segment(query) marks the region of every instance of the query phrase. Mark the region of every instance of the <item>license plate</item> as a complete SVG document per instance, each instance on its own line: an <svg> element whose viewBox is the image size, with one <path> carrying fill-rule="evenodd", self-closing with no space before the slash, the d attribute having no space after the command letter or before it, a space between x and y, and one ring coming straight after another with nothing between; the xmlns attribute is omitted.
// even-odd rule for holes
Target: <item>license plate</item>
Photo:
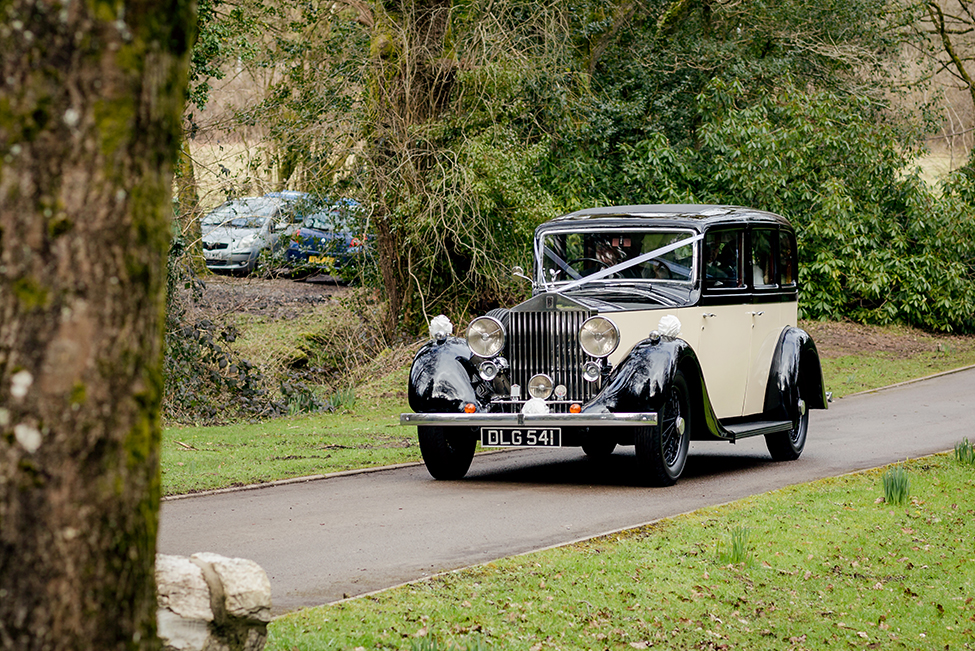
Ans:
<svg viewBox="0 0 975 651"><path fill-rule="evenodd" d="M334 261L334 257L320 256L308 256L309 263L316 264L332 264Z"/></svg>
<svg viewBox="0 0 975 651"><path fill-rule="evenodd" d="M481 427L481 446L486 447L561 447L561 428L503 428Z"/></svg>

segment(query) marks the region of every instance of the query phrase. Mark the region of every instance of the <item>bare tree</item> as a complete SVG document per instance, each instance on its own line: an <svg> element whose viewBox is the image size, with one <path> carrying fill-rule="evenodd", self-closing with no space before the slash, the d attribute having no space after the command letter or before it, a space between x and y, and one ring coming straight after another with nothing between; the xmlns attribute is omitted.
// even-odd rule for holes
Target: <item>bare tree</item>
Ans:
<svg viewBox="0 0 975 651"><path fill-rule="evenodd" d="M0 4L0 270L0 649L156 649L154 564L160 485L158 461L162 331L167 248L170 236L172 167L179 138L188 56L195 28L194 1L91 3L50 0L3 0Z"/></svg>

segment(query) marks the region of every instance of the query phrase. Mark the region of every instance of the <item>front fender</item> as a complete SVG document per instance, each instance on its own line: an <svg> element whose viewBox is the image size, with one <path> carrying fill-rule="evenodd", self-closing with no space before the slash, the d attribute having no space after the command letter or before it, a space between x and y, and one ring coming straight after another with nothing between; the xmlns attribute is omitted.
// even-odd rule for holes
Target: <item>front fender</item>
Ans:
<svg viewBox="0 0 975 651"><path fill-rule="evenodd" d="M827 409L827 400L819 356L814 342L809 334L797 327L786 327L780 336L773 357L766 388L764 410L767 415L778 418L791 419L788 409L797 402L797 390L801 389L808 408Z"/></svg>
<svg viewBox="0 0 975 651"><path fill-rule="evenodd" d="M681 339L662 337L656 341L648 339L637 344L611 374L605 387L583 411L588 412L640 412L654 410L658 405L661 397L683 359L691 358L696 366L696 357L688 344Z"/></svg>
<svg viewBox="0 0 975 651"><path fill-rule="evenodd" d="M607 386L583 411L592 413L619 412L644 412L657 410L677 371L682 370L690 390L692 407L700 417L693 419L695 426L690 438L699 439L712 437L727 438L733 437L721 427L711 404L698 358L688 342L678 338L662 337L656 342L648 338L636 345L610 376Z"/></svg>
<svg viewBox="0 0 975 651"><path fill-rule="evenodd" d="M474 403L480 412L482 406L476 396L472 378L477 377L477 372L471 361L472 353L465 340L455 337L448 337L442 342L432 341L423 346L414 357L410 372L408 398L411 409L417 413L462 413L465 403Z"/></svg>

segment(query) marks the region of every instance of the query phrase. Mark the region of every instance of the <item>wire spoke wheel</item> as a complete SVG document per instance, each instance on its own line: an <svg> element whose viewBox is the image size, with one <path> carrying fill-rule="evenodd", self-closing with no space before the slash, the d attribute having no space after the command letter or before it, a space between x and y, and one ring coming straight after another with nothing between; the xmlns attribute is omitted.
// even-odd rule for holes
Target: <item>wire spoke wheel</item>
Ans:
<svg viewBox="0 0 975 651"><path fill-rule="evenodd" d="M792 425L789 431L766 435L766 445L774 461L789 461L798 459L804 448L807 436L809 417L807 405L798 388L796 388L792 402L788 410Z"/></svg>
<svg viewBox="0 0 975 651"><path fill-rule="evenodd" d="M687 382L682 372L678 370L666 391L665 397L658 410L658 424L653 427L639 427L635 433L635 442L637 457L648 483L657 486L666 486L673 485L683 472L687 460L691 428L691 409Z"/></svg>

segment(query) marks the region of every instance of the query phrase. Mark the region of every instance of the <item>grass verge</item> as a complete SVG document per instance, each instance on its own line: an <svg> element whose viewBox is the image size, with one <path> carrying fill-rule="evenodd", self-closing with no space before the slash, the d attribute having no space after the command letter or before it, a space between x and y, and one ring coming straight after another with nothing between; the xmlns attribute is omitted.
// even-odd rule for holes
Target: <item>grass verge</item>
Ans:
<svg viewBox="0 0 975 651"><path fill-rule="evenodd" d="M335 412L216 427L166 428L163 433L162 455L163 489L165 496L182 493L420 460L415 428L398 426L398 414L409 410L406 400L408 368L395 361L410 355L388 354L389 363L359 361L359 377L371 376L355 388L355 401ZM900 355L882 352L823 357L822 362L826 387L837 397L975 364L975 341L947 344L937 351L922 350ZM267 364L285 357L281 350L291 349L309 324L300 318L289 325L288 336L275 335L273 327L259 320L251 320L251 331L241 338L250 345L245 351L254 356L263 348Z"/></svg>
<svg viewBox="0 0 975 651"><path fill-rule="evenodd" d="M621 534L478 566L367 597L286 615L271 623L267 649L274 651L342 649L566 649L736 649L763 650L841 648L866 649L954 649L975 647L975 560L970 542L975 539L975 470L945 454L903 464L911 479L911 500L899 508L883 502L882 469L795 486L720 507L702 510ZM743 562L728 563L725 551L744 540Z"/></svg>
<svg viewBox="0 0 975 651"><path fill-rule="evenodd" d="M906 358L884 353L861 355L846 355L834 358L825 358L821 360L827 390L832 391L835 397L840 397L863 391L879 388L968 366L975 365L975 347L968 349L934 352L926 351L916 353Z"/></svg>
<svg viewBox="0 0 975 651"><path fill-rule="evenodd" d="M162 482L164 494L170 495L271 481L281 479L387 465L421 460L414 429L399 426L399 414L404 410L407 368L401 368L377 380L357 388L354 404L335 412L275 419L254 423L242 423L224 426L166 428L163 433L162 454Z"/></svg>

